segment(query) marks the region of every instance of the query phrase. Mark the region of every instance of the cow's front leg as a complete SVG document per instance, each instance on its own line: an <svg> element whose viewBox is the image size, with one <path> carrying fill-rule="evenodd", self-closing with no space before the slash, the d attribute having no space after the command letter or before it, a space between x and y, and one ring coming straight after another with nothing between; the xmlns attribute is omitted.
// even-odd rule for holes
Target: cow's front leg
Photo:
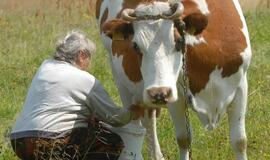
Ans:
<svg viewBox="0 0 270 160"><path fill-rule="evenodd" d="M247 81L244 77L244 81L238 89L235 96L230 108L228 110L228 117L230 129L230 136L231 144L238 160L247 160L246 150L247 146L247 141L245 129L245 116L247 101Z"/></svg>
<svg viewBox="0 0 270 160"><path fill-rule="evenodd" d="M157 111L156 109L152 109L150 110L146 110L145 116L144 117L142 121L143 126L147 129L146 134L146 138L148 153L149 154L151 158L149 159L158 160L164 160L163 155L161 151L157 135L156 127L156 123Z"/></svg>
<svg viewBox="0 0 270 160"><path fill-rule="evenodd" d="M142 150L144 137L146 132L144 127L142 127L140 118L137 120L133 120L128 124L122 127L113 127L113 131L120 135L123 141L125 146L118 160L131 160L129 159L136 160L143 160L143 158L141 152ZM119 90L122 103L124 107L128 107L135 103L140 102L139 99L134 99L134 94L130 93L130 92L127 87L125 87L116 77L115 79L116 83Z"/></svg>
<svg viewBox="0 0 270 160"><path fill-rule="evenodd" d="M176 136L177 142L179 147L180 155L180 159L183 160L188 160L189 158L189 154L188 149L191 143L191 131L189 136L186 127L187 122L185 116L185 106L183 97L179 96L179 100L174 103L169 105L169 109L174 125ZM189 141L189 137L190 135L190 139Z"/></svg>

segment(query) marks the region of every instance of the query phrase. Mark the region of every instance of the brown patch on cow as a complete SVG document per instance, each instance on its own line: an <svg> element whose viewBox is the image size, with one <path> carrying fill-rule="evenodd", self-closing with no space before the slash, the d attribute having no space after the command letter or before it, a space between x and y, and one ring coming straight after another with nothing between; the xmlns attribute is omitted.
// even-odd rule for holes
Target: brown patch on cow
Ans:
<svg viewBox="0 0 270 160"><path fill-rule="evenodd" d="M182 16L182 17L186 17L188 15L198 13L202 14L201 13L201 12L198 8L196 3L194 1L188 0L183 0L182 2L184 6L184 12Z"/></svg>
<svg viewBox="0 0 270 160"><path fill-rule="evenodd" d="M187 32L192 35L197 35L201 33L202 33L203 30L207 27L208 23L208 17L205 15L198 13L194 13L189 15L185 17L184 16L183 22L184 20L186 28L186 32Z"/></svg>
<svg viewBox="0 0 270 160"><path fill-rule="evenodd" d="M236 141L236 148L238 152L243 153L246 151L247 146L247 142L246 138L242 138L244 139L240 139Z"/></svg>
<svg viewBox="0 0 270 160"><path fill-rule="evenodd" d="M133 26L132 23L130 23L121 19L116 19L109 21L102 25L102 31L108 36L114 40L124 40L129 38L129 36L134 34ZM118 37L115 37L116 36Z"/></svg>
<svg viewBox="0 0 270 160"><path fill-rule="evenodd" d="M123 61L122 63L124 70L125 73L130 80L136 83L141 81L142 79L142 77L140 69L141 59L141 55L137 52L133 48L131 40L132 40L132 36L129 36L129 38L125 40L117 41L119 40L113 40L112 43L112 52L114 56L123 56Z"/></svg>
<svg viewBox="0 0 270 160"><path fill-rule="evenodd" d="M101 3L102 5L103 0L97 0L96 3L96 19L99 19L100 15Z"/></svg>
<svg viewBox="0 0 270 160"><path fill-rule="evenodd" d="M232 1L230 0L226 1L222 0L206 0L207 2L210 13L208 16L208 25L206 29L202 32L202 37L206 40L207 44L201 44L194 46L188 46L187 60L188 74L190 88L193 94L200 92L206 85L209 80L209 77L211 73L215 68L222 69L222 77L228 77L237 72L239 67L243 62L240 53L244 51L247 46L245 37L241 30L243 27L240 17ZM194 12L198 12L197 7L189 0L184 1L185 11L185 15L191 14Z"/></svg>
<svg viewBox="0 0 270 160"><path fill-rule="evenodd" d="M136 82L140 82L142 79L141 70L140 72L140 67L142 59L142 54L138 51L133 48L132 37L133 39L133 28L132 24L123 20L119 19L115 19L107 22L103 25L102 31L108 36L112 38L112 52L113 56L123 56L123 61L122 63L124 71L128 78L132 81L136 83Z"/></svg>
<svg viewBox="0 0 270 160"><path fill-rule="evenodd" d="M108 17L108 9L107 7L103 14L101 20L101 24L104 24L105 20L106 21ZM100 25L100 34L102 31L102 25Z"/></svg>

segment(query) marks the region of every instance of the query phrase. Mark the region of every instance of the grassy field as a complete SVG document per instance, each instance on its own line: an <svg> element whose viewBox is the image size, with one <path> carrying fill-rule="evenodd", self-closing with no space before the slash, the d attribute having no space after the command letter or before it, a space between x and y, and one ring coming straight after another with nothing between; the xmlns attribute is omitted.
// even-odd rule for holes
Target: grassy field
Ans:
<svg viewBox="0 0 270 160"><path fill-rule="evenodd" d="M270 7L270 0L251 0L253 1L249 0L239 0L240 4L241 2L242 8L246 11L253 11L257 9L258 11L258 9L262 9L266 10L267 8L269 11Z"/></svg>
<svg viewBox="0 0 270 160"><path fill-rule="evenodd" d="M74 1L70 0L64 0L72 5L63 4L61 0L47 0L45 3L40 0L1 0L0 3L0 122L0 160L16 160L10 147L8 135L15 120L22 107L29 86L32 78L35 72L43 60L50 57L54 49L58 37L63 36L66 32L75 28L80 29L87 33L88 37L96 42L98 50L94 57L94 61L89 71L97 77L102 82L109 93L118 104L120 104L119 97L112 78L107 59L108 57L101 43L99 36L99 32L92 14L94 13L94 7L89 9L87 0ZM248 76L249 82L249 101L246 122L246 126L248 137L248 155L251 160L270 160L270 33L269 29L270 23L270 12L258 12L256 13L247 13L246 16L251 37L253 52L253 57ZM222 122L216 130L209 132L202 128L196 116L192 112L191 117L194 134L194 141L192 145L194 160L228 160L233 159L233 153L229 143L227 117L224 117ZM163 109L161 116L158 121L158 132L161 148L167 160L176 160L178 156L178 152L173 130L173 126L167 111Z"/></svg>

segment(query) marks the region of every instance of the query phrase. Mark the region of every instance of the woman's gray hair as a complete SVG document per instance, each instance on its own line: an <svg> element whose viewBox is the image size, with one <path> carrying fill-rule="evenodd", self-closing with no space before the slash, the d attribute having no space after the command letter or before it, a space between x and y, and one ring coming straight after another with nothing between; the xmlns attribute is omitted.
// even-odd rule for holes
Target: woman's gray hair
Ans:
<svg viewBox="0 0 270 160"><path fill-rule="evenodd" d="M96 45L90 40L86 37L84 33L78 30L74 30L70 32L62 39L60 39L56 45L56 51L53 56L55 58L53 59L64 61L69 63L74 64L77 58L79 51L82 51L86 53L90 56L92 54L96 51Z"/></svg>

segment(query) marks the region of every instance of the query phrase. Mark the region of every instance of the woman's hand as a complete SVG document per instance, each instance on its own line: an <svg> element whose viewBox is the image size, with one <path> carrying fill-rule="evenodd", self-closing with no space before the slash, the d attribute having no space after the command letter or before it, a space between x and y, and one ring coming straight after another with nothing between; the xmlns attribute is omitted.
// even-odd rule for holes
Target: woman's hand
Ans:
<svg viewBox="0 0 270 160"><path fill-rule="evenodd" d="M143 106L133 104L133 105L130 106L129 109L132 115L132 120L136 120L144 116L145 110L145 108L141 107Z"/></svg>

